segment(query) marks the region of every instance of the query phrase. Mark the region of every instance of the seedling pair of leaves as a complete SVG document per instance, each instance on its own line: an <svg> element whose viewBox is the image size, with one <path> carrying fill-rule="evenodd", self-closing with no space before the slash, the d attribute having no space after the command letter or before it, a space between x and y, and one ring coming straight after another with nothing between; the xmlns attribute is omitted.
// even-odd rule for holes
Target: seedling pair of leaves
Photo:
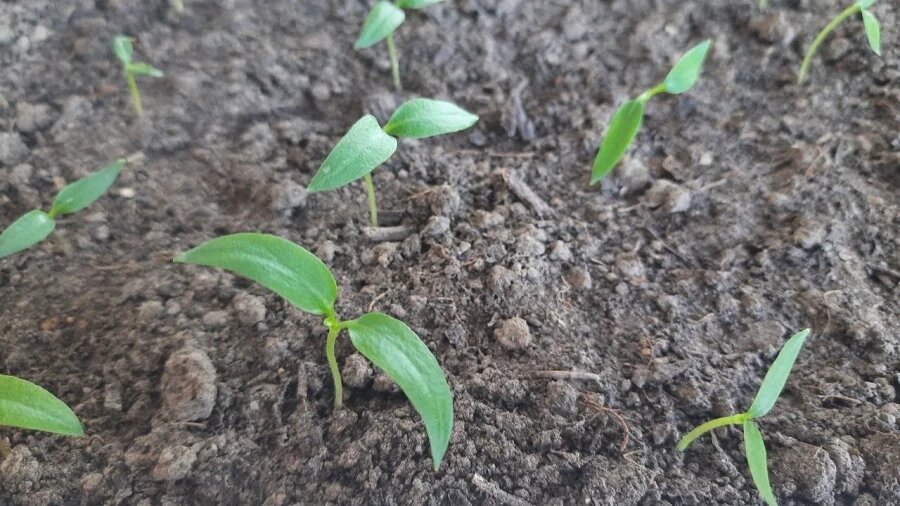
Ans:
<svg viewBox="0 0 900 506"><path fill-rule="evenodd" d="M364 23L359 36L354 46L358 50L373 46L382 40L386 40L394 84L397 90L402 89L399 67L399 63L393 35L396 30L405 20L405 13L403 9L421 9L445 0L395 0L394 4L383 0L375 4Z"/></svg>
<svg viewBox="0 0 900 506"><path fill-rule="evenodd" d="M55 228L57 216L74 213L88 206L102 196L116 179L126 163L125 159L121 159L98 171L64 187L56 196L49 212L34 210L27 213L16 220L0 234L0 258L17 253L38 243L51 234Z"/></svg>
<svg viewBox="0 0 900 506"><path fill-rule="evenodd" d="M46 390L39 386L16 377L7 375L0 375L0 426L8 426L72 436L80 436L84 435L83 427L76 416L67 405Z"/></svg>
<svg viewBox="0 0 900 506"><path fill-rule="evenodd" d="M389 159L397 149L397 137L419 139L457 132L469 128L478 121L478 117L449 102L419 98L405 103L397 109L382 129L374 116L367 115L357 121L333 149L310 182L308 190L314 192L336 189L363 177L369 201L371 226L378 226L377 206L371 172Z"/></svg>
<svg viewBox="0 0 900 506"><path fill-rule="evenodd" d="M130 37L120 35L115 37L113 43L113 47L114 53L123 65L123 71L131 97L133 105L138 116L143 116L143 107L140 93L135 76L147 76L156 78L160 78L164 76L163 72L147 63L133 61L134 45L134 39ZM180 4L176 3L176 7Z"/></svg>
<svg viewBox="0 0 900 506"><path fill-rule="evenodd" d="M677 445L677 449L684 450L696 439L703 434L716 428L728 425L743 425L745 453L752 478L759 493L769 506L778 506L769 481L766 450L762 436L754 420L767 414L774 406L782 391L796 359L811 330L806 329L791 337L784 345L766 374L754 400L747 412L712 420L697 427L684 436Z"/></svg>
<svg viewBox="0 0 900 506"><path fill-rule="evenodd" d="M404 323L383 313L371 312L353 320L343 321L337 318L334 308L338 292L335 279L326 265L309 251L289 241L272 235L253 233L240 233L216 238L176 257L176 262L222 268L255 281L283 297L303 311L325 317L324 324L328 331L325 345L327 359L333 378L335 394L334 403L335 409L341 408L343 388L335 353L335 343L340 331L346 329L356 350L382 370L399 386L423 420L428 437L435 471L437 471L450 440L453 421L452 395L445 377L435 357L418 336Z"/></svg>
<svg viewBox="0 0 900 506"><path fill-rule="evenodd" d="M698 79L711 44L709 39L694 47L681 57L662 82L622 105L615 113L594 162L590 184L595 184L609 174L623 156L633 141L642 123L647 102L658 94L665 93L676 95L681 94L691 89Z"/></svg>
<svg viewBox="0 0 900 506"><path fill-rule="evenodd" d="M830 33L845 20L858 13L861 15L869 46L876 55L881 56L881 30L879 21L869 8L875 4L876 0L858 0L835 17L821 30L806 53L798 73L798 83L802 83L806 80L812 60L820 46Z"/></svg>

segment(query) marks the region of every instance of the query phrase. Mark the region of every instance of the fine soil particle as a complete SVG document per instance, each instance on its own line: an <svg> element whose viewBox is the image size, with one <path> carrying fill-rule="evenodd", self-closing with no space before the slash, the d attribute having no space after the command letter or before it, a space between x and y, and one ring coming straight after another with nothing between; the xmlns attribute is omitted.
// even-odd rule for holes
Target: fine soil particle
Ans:
<svg viewBox="0 0 900 506"><path fill-rule="evenodd" d="M49 201L61 186L118 157L143 153L143 161L129 165L109 194L82 213L62 218L52 238L0 263L0 370L39 383L74 407L89 435L78 440L6 428L0 475L0 504L268 505L323 504L380 505L759 505L736 429L722 429L678 453L676 440L698 422L746 409L784 338L807 326L814 329L777 406L760 424L768 447L773 484L782 504L900 504L900 205L900 52L898 3L880 1L873 7L885 28L884 57L871 55L858 20L846 21L824 45L805 87L792 83L803 51L815 33L847 1L776 1L762 14L753 0L451 0L410 14L396 36L406 91L393 93L384 47L351 50L370 1L186 0L179 16L163 1L32 0L0 3L0 226ZM344 335L336 351L348 377L343 409L335 412L320 317L308 316L251 282L218 271L171 263L174 254L221 234L241 231L273 232L313 250L334 270L341 292L338 312L347 319L375 309L403 319L421 336L445 369L455 397L455 432L439 473L432 470L423 424L394 384L356 354ZM403 140L394 158L374 173L385 231L370 230L362 185L309 195L304 188L337 139L365 112L385 121L395 106L416 95L450 100L480 115L479 124L465 133L418 141ZM593 155L618 104L658 82L681 52L706 37L715 41L704 74L691 93L654 98L636 143L614 173L595 188L587 185ZM165 70L165 79L140 79L147 115L136 120L109 43L118 32L137 37L137 57Z"/></svg>

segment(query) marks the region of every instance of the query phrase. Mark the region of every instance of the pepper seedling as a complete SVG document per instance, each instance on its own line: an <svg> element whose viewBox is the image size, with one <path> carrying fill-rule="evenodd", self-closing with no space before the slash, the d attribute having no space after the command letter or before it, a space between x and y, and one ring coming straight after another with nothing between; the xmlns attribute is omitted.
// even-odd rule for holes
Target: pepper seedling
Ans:
<svg viewBox="0 0 900 506"><path fill-rule="evenodd" d="M881 30L879 21L869 9L877 0L858 0L835 17L820 31L807 51L801 65L798 75L798 83L802 83L806 80L813 57L825 39L845 20L857 13L861 14L862 19L869 46L876 55L881 56Z"/></svg>
<svg viewBox="0 0 900 506"><path fill-rule="evenodd" d="M113 43L113 47L114 53L121 63L123 68L123 72L130 92L133 105L138 116L143 116L143 107L140 92L136 81L135 76L143 75L156 78L160 78L164 76L163 72L147 63L133 61L134 43L134 38L120 35L115 37Z"/></svg>
<svg viewBox="0 0 900 506"><path fill-rule="evenodd" d="M336 189L363 177L369 201L371 225L378 227L377 206L371 172L389 159L397 149L397 137L419 139L462 131L474 125L480 118L451 103L437 100L418 98L402 104L394 113L382 129L374 116L366 115L355 123L333 149L320 167L308 186L310 193Z"/></svg>
<svg viewBox="0 0 900 506"><path fill-rule="evenodd" d="M42 387L16 377L7 375L0 375L0 426L7 426L71 436L84 436L84 430L77 417L67 405Z"/></svg>
<svg viewBox="0 0 900 506"><path fill-rule="evenodd" d="M359 36L353 47L357 50L363 49L373 46L382 40L386 40L393 81L397 90L402 89L398 58L393 35L395 31L405 20L405 13L403 9L421 9L445 0L396 0L393 4L387 1L380 1L372 8L363 25Z"/></svg>
<svg viewBox="0 0 900 506"><path fill-rule="evenodd" d="M759 493L769 506L778 506L769 481L766 451L762 436L754 421L768 413L774 406L783 389L797 356L810 332L810 329L805 329L791 337L784 345L766 374L754 400L747 412L712 420L695 428L682 438L676 449L683 451L696 439L703 434L716 428L728 425L743 425L745 452L752 479Z"/></svg>
<svg viewBox="0 0 900 506"><path fill-rule="evenodd" d="M615 113L594 162L590 184L595 184L605 177L621 159L633 141L642 123L646 104L650 99L659 94L666 93L675 95L684 93L692 88L698 79L711 44L709 39L694 47L681 57L662 82L622 105Z"/></svg>
<svg viewBox="0 0 900 506"><path fill-rule="evenodd" d="M334 407L338 410L342 404L342 381L335 354L335 343L340 331L346 329L356 350L382 370L399 386L423 420L428 437L435 471L437 471L449 443L453 422L452 395L445 377L435 357L421 339L403 322L382 313L370 312L354 320L342 321L334 313L338 290L334 276L324 263L309 251L285 239L271 235L255 233L239 233L213 239L175 257L175 262L222 268L250 279L275 292L303 311L325 317L324 324L328 331L325 345L327 361L332 374L335 394Z"/></svg>
<svg viewBox="0 0 900 506"><path fill-rule="evenodd" d="M0 258L17 253L34 245L46 238L55 228L55 217L76 212L88 206L99 198L110 187L126 164L126 160L121 159L106 167L62 188L56 196L49 212L45 212L39 209L30 211L16 220L0 234Z"/></svg>

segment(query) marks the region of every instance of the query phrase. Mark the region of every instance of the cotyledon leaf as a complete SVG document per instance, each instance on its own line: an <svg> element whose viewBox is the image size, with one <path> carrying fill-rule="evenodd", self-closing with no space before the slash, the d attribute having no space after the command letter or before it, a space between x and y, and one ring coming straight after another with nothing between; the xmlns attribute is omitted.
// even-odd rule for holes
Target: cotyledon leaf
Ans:
<svg viewBox="0 0 900 506"><path fill-rule="evenodd" d="M810 329L804 329L793 336L786 342L767 372L755 398L748 412L753 419L763 416L771 410L781 393L797 357L806 339L810 333Z"/></svg>
<svg viewBox="0 0 900 506"><path fill-rule="evenodd" d="M76 436L84 435L83 427L76 416L68 406L42 387L16 377L5 375L0 375L0 425L36 430L65 435Z"/></svg>
<svg viewBox="0 0 900 506"><path fill-rule="evenodd" d="M164 73L160 70L147 63L141 62L137 62L133 63L126 64L126 70L133 75L143 75L158 78L164 77Z"/></svg>
<svg viewBox="0 0 900 506"><path fill-rule="evenodd" d="M636 100L630 100L621 106L614 115L594 162L590 184L595 184L608 174L620 160L634 139L642 123L644 112L644 104Z"/></svg>
<svg viewBox="0 0 900 506"><path fill-rule="evenodd" d="M356 50L367 48L375 44L384 39L405 21L405 14L402 9L386 1L380 1L371 10L364 23L359 36L354 46Z"/></svg>
<svg viewBox="0 0 900 506"><path fill-rule="evenodd" d="M113 163L64 187L57 195L51 208L50 215L55 216L74 213L90 205L106 192L116 179L126 163L125 159L120 159Z"/></svg>
<svg viewBox="0 0 900 506"><path fill-rule="evenodd" d="M683 93L692 88L698 79L711 44L711 40L707 40L695 46L684 55L679 60L671 70L664 81L666 93L677 94Z"/></svg>
<svg viewBox="0 0 900 506"><path fill-rule="evenodd" d="M444 374L432 353L416 334L403 322L381 313L369 313L359 318L345 323L354 346L358 351L386 373L400 388L423 419L430 444L434 467L437 471L449 444L453 423L453 404L452 395Z"/></svg>
<svg viewBox="0 0 900 506"><path fill-rule="evenodd" d="M127 64L131 62L133 54L133 39L130 37L120 35L115 37L113 43L113 47L114 53L123 64Z"/></svg>
<svg viewBox="0 0 900 506"><path fill-rule="evenodd" d="M398 0L397 5L402 8L415 9L419 9L445 1L446 0Z"/></svg>
<svg viewBox="0 0 900 506"><path fill-rule="evenodd" d="M384 127L384 131L391 136L419 139L456 132L469 128L478 121L479 117L451 103L432 99L419 98L407 102L399 106Z"/></svg>
<svg viewBox="0 0 900 506"><path fill-rule="evenodd" d="M881 56L881 30L879 22L873 13L868 10L862 9L861 13L868 42L873 52L877 55Z"/></svg>
<svg viewBox="0 0 900 506"><path fill-rule="evenodd" d="M287 240L273 235L256 233L238 233L213 239L175 257L175 262L202 265L222 268L253 280L283 297L302 310L315 314L331 315L337 295L336 282L331 272L325 264L309 251Z"/></svg>
<svg viewBox="0 0 900 506"><path fill-rule="evenodd" d="M867 9L873 5L875 4L876 0L857 0L857 5L862 9Z"/></svg>
<svg viewBox="0 0 900 506"><path fill-rule="evenodd" d="M310 183L308 188L309 192L315 192L329 190L343 186L368 174L387 160L397 149L397 140L384 132L379 125L377 120L371 115L366 115L355 123L329 154Z"/></svg>
<svg viewBox="0 0 900 506"><path fill-rule="evenodd" d="M769 479L767 463L767 456L764 441L760 432L752 420L748 420L743 423L745 452L752 479L759 493L769 506L777 506L777 501L772 490Z"/></svg>
<svg viewBox="0 0 900 506"><path fill-rule="evenodd" d="M55 221L46 213L40 210L33 210L20 217L0 234L0 258L17 253L45 239L55 229Z"/></svg>

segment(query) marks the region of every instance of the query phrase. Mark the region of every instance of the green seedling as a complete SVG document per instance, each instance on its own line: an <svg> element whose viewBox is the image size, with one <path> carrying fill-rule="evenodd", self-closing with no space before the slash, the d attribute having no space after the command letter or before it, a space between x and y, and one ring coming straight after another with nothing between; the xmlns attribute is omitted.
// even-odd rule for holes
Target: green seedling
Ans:
<svg viewBox="0 0 900 506"><path fill-rule="evenodd" d="M768 413L774 406L783 389L795 361L810 331L806 329L792 336L785 344L766 374L754 400L747 412L712 420L697 427L684 436L677 445L677 449L683 451L696 439L703 434L716 428L728 425L743 425L745 453L752 478L761 496L769 506L778 506L769 481L766 451L762 436L754 421Z"/></svg>
<svg viewBox="0 0 900 506"><path fill-rule="evenodd" d="M49 212L34 210L27 213L16 220L0 234L0 258L17 253L34 245L45 239L54 230L57 216L74 213L88 206L100 197L116 179L126 163L123 158L114 163L62 188L54 200Z"/></svg>
<svg viewBox="0 0 900 506"><path fill-rule="evenodd" d="M680 94L690 90L698 79L711 44L709 39L694 47L681 57L662 82L622 105L615 113L594 162L590 184L595 184L605 177L621 159L633 141L642 123L646 104L652 98L661 93Z"/></svg>
<svg viewBox="0 0 900 506"><path fill-rule="evenodd" d="M383 0L375 4L364 23L359 36L353 47L358 50L373 46L382 40L386 41L394 84L397 90L402 89L398 58L393 35L395 31L405 20L405 13L403 9L421 9L445 0L395 0L394 4Z"/></svg>
<svg viewBox="0 0 900 506"><path fill-rule="evenodd" d="M143 107L140 92L135 77L142 75L156 78L160 78L164 76L163 72L147 63L133 61L134 43L134 38L119 35L114 38L113 47L114 53L123 65L123 71L131 97L133 105L138 116L143 116Z"/></svg>
<svg viewBox="0 0 900 506"><path fill-rule="evenodd" d="M857 13L861 14L864 28L870 48L876 55L881 56L881 30L879 21L869 9L877 0L858 0L839 14L822 29L816 37L806 53L798 73L798 83L802 83L806 80L813 57L823 42L835 29L842 22Z"/></svg>
<svg viewBox="0 0 900 506"><path fill-rule="evenodd" d="M371 172L389 159L397 149L397 137L419 139L462 131L474 125L479 118L451 103L428 99L418 98L405 103L398 108L382 129L374 116L367 115L357 121L333 149L316 173L309 185L308 190L314 192L336 189L363 177L369 201L371 226L378 226L377 206Z"/></svg>
<svg viewBox="0 0 900 506"><path fill-rule="evenodd" d="M453 422L452 395L445 377L435 357L418 336L404 322L378 312L368 313L355 320L343 321L337 318L334 308L338 292L333 274L323 262L307 250L287 240L272 235L252 233L239 233L213 239L176 257L175 262L222 268L250 279L275 292L303 311L325 317L324 324L328 331L325 345L327 360L332 374L335 394L334 407L340 409L342 402L342 381L335 354L335 343L340 331L346 329L356 350L382 370L399 386L423 420L428 437L435 471L439 466L449 443Z"/></svg>
<svg viewBox="0 0 900 506"><path fill-rule="evenodd" d="M41 387L27 381L9 375L0 375L0 425L41 431L72 436L80 436L84 435L83 427L76 416L66 404Z"/></svg>

